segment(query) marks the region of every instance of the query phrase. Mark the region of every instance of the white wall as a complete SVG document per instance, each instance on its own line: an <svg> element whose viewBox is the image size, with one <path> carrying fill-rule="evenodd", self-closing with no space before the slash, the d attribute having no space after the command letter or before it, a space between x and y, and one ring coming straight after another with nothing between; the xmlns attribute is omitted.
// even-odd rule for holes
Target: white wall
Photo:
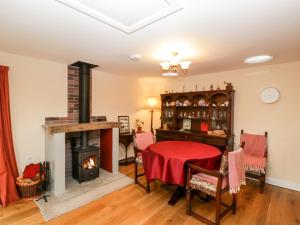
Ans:
<svg viewBox="0 0 300 225"><path fill-rule="evenodd" d="M299 86L300 80L300 62L289 63L258 67L203 75L192 76L188 76L184 79L152 79L152 85L159 89L161 94L165 91L172 91L181 92L184 84L186 92L194 89L196 83L199 91L204 86L208 91L210 84L224 88L224 81L232 82L236 91L235 98L235 127L234 131L236 136L235 141L238 145L240 130L243 129L248 132L259 133L263 134L267 130L269 134L269 160L268 173L269 181L275 183L280 182L287 186L296 187L300 190L300 165L299 161L300 157L300 151L298 141L300 138L300 106L299 102L300 96L300 90ZM263 104L260 99L260 93L264 87L277 87L281 94L281 98L277 103L271 104ZM148 84L150 79L146 82L140 79L141 83Z"/></svg>
<svg viewBox="0 0 300 225"><path fill-rule="evenodd" d="M49 61L1 52L0 53L0 60L1 64L9 66L10 98L11 115L14 145L19 171L23 172L25 165L31 162L38 162L44 160L45 156L45 140L43 126L45 117L67 117L67 65ZM149 113L141 110L145 101L139 94L139 84L136 78L129 78L101 72L93 69L93 90L92 109L93 115L106 115L109 121L117 121L117 115L130 115L131 127L135 128L134 116L141 115L140 118ZM120 157L124 158L124 147L120 144ZM129 151L131 156L133 153L132 145Z"/></svg>
<svg viewBox="0 0 300 225"><path fill-rule="evenodd" d="M112 74L110 74L95 70L93 70L92 76L92 112L94 116L101 116L105 115L109 121L118 121L118 116L124 116L128 115L130 120L130 129L135 129L135 117L145 119L146 111L142 109L144 105L144 99L142 95L140 95L140 87L137 78L130 78ZM119 156L122 160L125 156L125 151L124 146L120 143L120 154ZM128 157L133 156L133 144L131 144L128 149ZM148 129L148 123L145 127Z"/></svg>
<svg viewBox="0 0 300 225"><path fill-rule="evenodd" d="M10 104L13 135L15 151L19 169L21 173L25 165L30 161L36 162L44 160L45 155L44 148L44 132L42 126L45 117L54 116L66 116L67 112L67 69L66 65L48 61L0 52L0 60L1 64L6 65L10 67L9 72Z"/></svg>

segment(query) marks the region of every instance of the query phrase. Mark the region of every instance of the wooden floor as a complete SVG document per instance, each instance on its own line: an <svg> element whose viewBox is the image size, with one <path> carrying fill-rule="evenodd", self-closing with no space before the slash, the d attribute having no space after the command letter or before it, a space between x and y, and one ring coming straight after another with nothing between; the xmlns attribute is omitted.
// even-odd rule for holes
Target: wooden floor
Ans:
<svg viewBox="0 0 300 225"><path fill-rule="evenodd" d="M134 184L115 192L59 217L46 223L40 213L36 205L31 201L20 201L5 208L0 208L0 225L25 225L37 224L60 225L112 225L116 224L129 225L139 224L148 225L160 225L164 224L173 225L191 225L195 224L199 225L203 223L185 214L186 201L183 197L175 206L169 206L167 202L173 192L162 187L159 182L152 183L152 189L150 194L146 194L144 190ZM300 193L293 191L276 187L270 185L266 185L265 194L259 194L258 189L255 184L250 183L239 193L238 200L238 207L236 215L228 214L221 220L221 225L287 225L300 224ZM196 199L193 202L193 208L212 219L214 216L214 200L206 204L200 200ZM133 165L120 167L120 171L128 176L133 177ZM229 203L230 195L224 195L224 201Z"/></svg>

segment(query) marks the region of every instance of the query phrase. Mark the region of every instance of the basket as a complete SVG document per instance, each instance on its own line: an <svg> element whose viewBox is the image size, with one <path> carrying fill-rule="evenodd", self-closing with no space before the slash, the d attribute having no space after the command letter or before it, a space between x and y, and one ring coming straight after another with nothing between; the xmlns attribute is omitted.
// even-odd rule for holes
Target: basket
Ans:
<svg viewBox="0 0 300 225"><path fill-rule="evenodd" d="M37 191L37 187L39 183L39 180L23 179L22 177L18 177L16 183L19 189L21 197L27 199L31 199L37 196L38 195Z"/></svg>

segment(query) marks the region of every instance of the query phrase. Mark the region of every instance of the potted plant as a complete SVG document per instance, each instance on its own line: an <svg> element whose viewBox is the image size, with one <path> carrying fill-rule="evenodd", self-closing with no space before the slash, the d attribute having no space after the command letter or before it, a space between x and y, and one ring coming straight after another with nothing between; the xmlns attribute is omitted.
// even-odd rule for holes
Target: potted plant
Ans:
<svg viewBox="0 0 300 225"><path fill-rule="evenodd" d="M140 119L136 119L136 122L137 132L142 132L142 128L144 125L144 121Z"/></svg>

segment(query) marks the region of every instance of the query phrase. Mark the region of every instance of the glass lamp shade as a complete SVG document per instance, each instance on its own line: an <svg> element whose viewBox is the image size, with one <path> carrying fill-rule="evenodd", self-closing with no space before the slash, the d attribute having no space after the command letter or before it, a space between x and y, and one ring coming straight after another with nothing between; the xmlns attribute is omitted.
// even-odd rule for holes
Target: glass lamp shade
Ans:
<svg viewBox="0 0 300 225"><path fill-rule="evenodd" d="M191 61L183 61L179 63L182 70L187 70L191 64Z"/></svg>
<svg viewBox="0 0 300 225"><path fill-rule="evenodd" d="M167 71L171 65L171 63L169 62L161 62L160 65L163 70Z"/></svg>
<svg viewBox="0 0 300 225"><path fill-rule="evenodd" d="M146 104L148 108L153 109L157 107L158 105L158 101L157 97L151 96L147 98Z"/></svg>
<svg viewBox="0 0 300 225"><path fill-rule="evenodd" d="M162 73L161 76L166 77L174 77L178 76L178 73L176 72L165 72L167 73Z"/></svg>

